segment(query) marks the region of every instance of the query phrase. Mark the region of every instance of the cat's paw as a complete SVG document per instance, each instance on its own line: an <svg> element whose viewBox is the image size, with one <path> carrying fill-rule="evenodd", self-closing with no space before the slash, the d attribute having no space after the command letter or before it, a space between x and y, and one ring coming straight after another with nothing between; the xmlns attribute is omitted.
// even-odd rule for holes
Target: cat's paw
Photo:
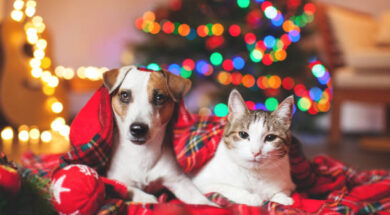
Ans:
<svg viewBox="0 0 390 215"><path fill-rule="evenodd" d="M243 203L248 205L251 206L261 206L263 202L263 199L258 196L259 195L253 194L249 194L251 195L246 196L245 201Z"/></svg>
<svg viewBox="0 0 390 215"><path fill-rule="evenodd" d="M133 195L132 201L136 202L145 203L158 203L158 202L157 198L153 195L141 192L138 192Z"/></svg>
<svg viewBox="0 0 390 215"><path fill-rule="evenodd" d="M288 205L292 205L294 202L292 198L283 193L278 193L274 195L271 199L272 202L281 203L279 204Z"/></svg>

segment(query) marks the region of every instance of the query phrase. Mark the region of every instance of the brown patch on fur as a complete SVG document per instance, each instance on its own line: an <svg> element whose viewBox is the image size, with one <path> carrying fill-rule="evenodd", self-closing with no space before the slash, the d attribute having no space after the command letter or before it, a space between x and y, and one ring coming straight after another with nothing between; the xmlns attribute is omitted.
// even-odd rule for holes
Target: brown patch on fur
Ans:
<svg viewBox="0 0 390 215"><path fill-rule="evenodd" d="M104 73L103 74L103 82L105 86L109 89L111 89L115 83L117 79L117 77L119 74L119 69L113 69Z"/></svg>
<svg viewBox="0 0 390 215"><path fill-rule="evenodd" d="M126 115L129 108L129 106L132 102L131 95L131 91L129 90L124 90L127 91L130 97L130 102L128 103L124 103L120 101L120 98L119 93L123 91L121 90L116 90L114 93L111 98L113 110L118 114L122 121L124 121Z"/></svg>
<svg viewBox="0 0 390 215"><path fill-rule="evenodd" d="M172 117L174 109L174 103L172 99L168 99L165 103L160 106L157 106L153 105L153 100L154 92L156 91L159 93L169 97L170 95L168 87L166 83L165 77L159 72L152 72L147 86L148 97L151 104L157 109L156 111L158 112L161 124L165 124L165 123L169 122Z"/></svg>
<svg viewBox="0 0 390 215"><path fill-rule="evenodd" d="M180 76L175 75L167 71L163 70L161 72L162 74L165 78L166 84L168 88L168 92L169 94L175 102L182 98L187 94L190 89L192 84L191 81Z"/></svg>

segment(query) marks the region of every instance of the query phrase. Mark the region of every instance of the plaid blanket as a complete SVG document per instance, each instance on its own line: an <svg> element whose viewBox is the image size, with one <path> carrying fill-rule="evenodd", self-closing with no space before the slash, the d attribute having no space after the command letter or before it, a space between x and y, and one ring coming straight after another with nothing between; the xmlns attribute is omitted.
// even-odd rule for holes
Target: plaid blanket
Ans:
<svg viewBox="0 0 390 215"><path fill-rule="evenodd" d="M150 204L146 205L123 200L119 198L112 184L107 183L107 197L106 202L100 209L99 214L177 214L254 214L300 214L305 213L328 214L339 214L374 213L381 214L390 213L390 171L376 170L359 172L344 164L325 155L315 157L313 161L306 159L301 150L301 145L298 140L294 138L290 152L291 173L294 181L297 185L297 192L293 194L294 206L285 206L272 202L266 202L263 206L255 207L235 204L217 193L208 194L209 199L225 207L219 208L203 206L186 205L174 199L167 201L167 194L162 194L159 198L160 204ZM22 161L26 167L39 177L50 177L50 171L70 164L79 163L88 165L97 170L100 175L104 176L110 157L114 126L110 102L110 98L106 89L101 87L76 117L71 127L70 139L72 144L72 150L62 155L56 155L36 156L30 153L24 155ZM185 172L190 172L202 167L214 154L222 134L226 119L211 116L203 117L188 113L183 103L180 103L177 120L174 125L174 149L179 163ZM43 184L43 188L47 190L47 184Z"/></svg>

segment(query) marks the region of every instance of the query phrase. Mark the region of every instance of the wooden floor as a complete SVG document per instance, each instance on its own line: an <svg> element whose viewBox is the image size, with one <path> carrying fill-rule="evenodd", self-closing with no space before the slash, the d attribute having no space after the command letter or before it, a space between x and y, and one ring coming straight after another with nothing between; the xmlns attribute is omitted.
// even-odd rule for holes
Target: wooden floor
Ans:
<svg viewBox="0 0 390 215"><path fill-rule="evenodd" d="M312 158L316 155L321 154L326 154L344 162L345 163L360 170L373 169L383 169L390 170L390 152L383 151L381 152L375 152L363 149L359 145L360 137L355 136L351 135L347 136L344 136L338 145L330 144L327 141L327 136L324 134L315 135L301 134L296 134L303 144L303 150L305 154L308 158Z"/></svg>

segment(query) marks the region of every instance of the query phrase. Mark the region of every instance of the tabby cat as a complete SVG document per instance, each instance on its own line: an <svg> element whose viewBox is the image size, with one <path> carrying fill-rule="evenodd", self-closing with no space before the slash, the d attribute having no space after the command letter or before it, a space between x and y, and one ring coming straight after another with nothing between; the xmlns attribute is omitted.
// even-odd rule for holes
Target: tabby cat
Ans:
<svg viewBox="0 0 390 215"><path fill-rule="evenodd" d="M291 179L288 153L291 140L290 125L293 112L294 97L290 96L283 101L276 110L271 113L259 110L253 111L249 110L240 94L237 90L233 90L230 94L228 104L229 108L229 112L222 139L213 158L197 173L193 177L193 181L203 193L217 192L232 201L236 203L258 206L268 200L286 205L293 205L293 200L290 196L295 187Z"/></svg>

